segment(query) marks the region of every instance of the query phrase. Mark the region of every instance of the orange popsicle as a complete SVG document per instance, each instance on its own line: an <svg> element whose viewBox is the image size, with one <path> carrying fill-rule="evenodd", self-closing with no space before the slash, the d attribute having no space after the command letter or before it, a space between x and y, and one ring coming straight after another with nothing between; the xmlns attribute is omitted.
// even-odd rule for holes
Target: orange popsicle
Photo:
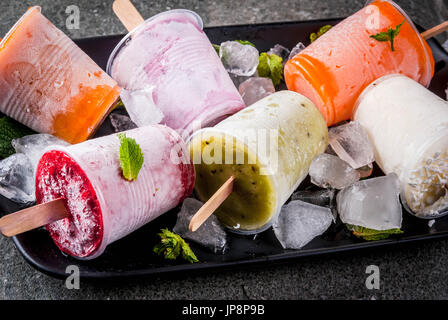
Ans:
<svg viewBox="0 0 448 320"><path fill-rule="evenodd" d="M293 90L306 96L314 102L325 118L329 126L351 118L355 102L363 90L372 82L378 78L390 74L398 73L403 74L428 87L434 72L434 61L431 50L415 27L413 23L401 8L391 1L383 0L376 0L358 12L343 21L322 36L288 62L285 66L285 80L289 90ZM384 32L390 28L394 29L404 21L400 32L394 40L394 51L392 51L390 42L379 42L369 36Z"/></svg>
<svg viewBox="0 0 448 320"><path fill-rule="evenodd" d="M119 96L120 90L115 81L111 78L68 37L41 14L40 7L31 7L0 42L0 111L38 132L52 134L71 143L76 143L84 141L92 135L113 106Z"/></svg>

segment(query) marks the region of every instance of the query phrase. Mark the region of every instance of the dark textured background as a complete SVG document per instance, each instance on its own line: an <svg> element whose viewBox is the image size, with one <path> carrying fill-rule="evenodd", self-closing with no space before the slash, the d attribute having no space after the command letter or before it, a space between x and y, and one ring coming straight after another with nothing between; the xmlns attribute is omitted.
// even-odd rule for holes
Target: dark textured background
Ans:
<svg viewBox="0 0 448 320"><path fill-rule="evenodd" d="M174 277L168 276L119 281L92 282L82 281L80 290L67 290L63 281L51 278L36 271L26 263L15 248L11 240L0 237L0 299L213 299L448 299L448 241L438 241L399 248L293 261L286 264L262 266L248 269L196 275L183 274ZM145 18L162 11L175 8L187 8L199 12L206 26L318 19L348 16L363 6L366 0L249 0L211 1L203 0L149 1L133 0L136 6ZM78 0L2 1L0 3L0 34L4 34L30 5L40 5L48 18L71 37L76 38L125 33L124 29L111 10L112 1ZM448 0L412 1L403 0L398 2L416 22L426 28L448 19ZM381 290L367 290L365 286L366 267L372 264L378 265L381 273ZM69 30L65 29L66 7L73 4L80 7L80 30ZM440 41L446 39L442 34Z"/></svg>

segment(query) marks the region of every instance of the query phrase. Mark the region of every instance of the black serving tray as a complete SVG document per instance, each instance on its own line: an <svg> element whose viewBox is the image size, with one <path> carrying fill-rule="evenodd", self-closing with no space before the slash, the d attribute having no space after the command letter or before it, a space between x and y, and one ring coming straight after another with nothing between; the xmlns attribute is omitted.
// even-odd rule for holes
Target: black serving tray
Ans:
<svg viewBox="0 0 448 320"><path fill-rule="evenodd" d="M25 233L13 238L15 245L28 262L37 269L49 275L61 278L66 276L66 266L75 264L80 267L81 278L102 278L136 276L178 272L191 272L202 270L237 268L250 265L258 265L310 256L340 253L345 251L362 250L374 247L382 247L448 237L448 218L440 218L431 229L426 220L421 220L403 211L403 235L385 241L367 242L357 239L346 230L340 221L332 225L325 234L315 239L301 250L283 250L271 229L256 236L242 236L229 233L230 250L225 255L216 255L193 243L190 244L200 261L194 264L185 263L181 261L169 262L153 254L152 248L158 241L157 234L161 228L170 228L174 226L179 208L176 208L128 236L108 246L104 254L97 259L90 261L81 261L62 254L53 243L47 232L43 228ZM328 24L336 24L340 19L218 27L204 29L214 44L222 41L239 39L252 41L260 51L265 51L278 43L288 48L293 48L300 40L307 46L309 34ZM76 43L104 69L109 55L122 36L118 35L77 40ZM445 99L445 90L448 80L448 55L434 39L429 41L436 60L436 74L429 89ZM0 196L0 213L5 214L21 209L18 205ZM98 131L97 136L113 133L110 123L108 119ZM313 188L308 180L301 184L300 189ZM374 175L383 175L379 169L375 168Z"/></svg>

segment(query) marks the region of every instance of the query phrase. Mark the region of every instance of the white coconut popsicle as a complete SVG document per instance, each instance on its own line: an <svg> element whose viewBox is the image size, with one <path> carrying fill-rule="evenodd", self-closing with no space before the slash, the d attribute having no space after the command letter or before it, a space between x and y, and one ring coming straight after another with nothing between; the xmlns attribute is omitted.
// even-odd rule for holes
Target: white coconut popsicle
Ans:
<svg viewBox="0 0 448 320"><path fill-rule="evenodd" d="M402 200L412 212L421 217L432 217L440 215L442 211L448 207L448 196L446 190L446 185L448 181L448 102L440 98L410 78L400 75L391 75L379 79L366 88L358 100L354 117L366 130L375 149L376 160L381 169L387 174L393 172L398 175L402 190Z"/></svg>
<svg viewBox="0 0 448 320"><path fill-rule="evenodd" d="M41 157L36 174L36 195L37 203L45 203L58 198L63 198L70 217L51 223L47 228L56 244L63 252L78 258L92 259L102 254L107 245L125 236L174 207L190 194L194 185L194 168L191 162L184 142L176 132L165 126L153 125L124 132L128 138L134 138L142 150L144 161L136 181L124 180L120 166L119 153L120 141L116 134L87 141L83 143L66 147L52 147Z"/></svg>

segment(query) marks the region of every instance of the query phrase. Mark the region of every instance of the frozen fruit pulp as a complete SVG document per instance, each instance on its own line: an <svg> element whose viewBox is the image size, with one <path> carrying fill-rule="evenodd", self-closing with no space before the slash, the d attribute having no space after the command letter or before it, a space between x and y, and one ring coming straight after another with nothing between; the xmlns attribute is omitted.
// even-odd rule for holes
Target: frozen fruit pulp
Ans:
<svg viewBox="0 0 448 320"><path fill-rule="evenodd" d="M71 143L79 143L92 136L97 128L119 97L120 90L115 81L99 68L97 64L78 47L62 32L41 14L38 7L33 7L19 21L1 43L0 52L0 95L2 99L0 103L0 111L38 132L52 134Z"/></svg>
<svg viewBox="0 0 448 320"><path fill-rule="evenodd" d="M62 251L70 255L80 257L85 257L91 255L101 244L103 237L103 225L101 208L95 191L87 176L80 166L70 157L65 152L53 150L44 154L38 166L36 174L36 200L38 204L45 203L58 198L63 198L67 209L69 213L69 217L55 222L46 226L46 227L55 243Z"/></svg>
<svg viewBox="0 0 448 320"><path fill-rule="evenodd" d="M199 134L198 138L192 140L190 147L191 157L194 158L198 156L193 153L200 152L199 156L204 153L206 149L222 148L221 154L226 154L227 149L231 149L232 158L236 159L238 154L244 154L244 163L235 163L238 161L230 161L234 164L218 163L207 164L203 162L195 165L196 177L196 183L195 188L200 199L205 202L215 193L230 176L234 176L235 180L232 193L223 203L215 213L218 217L225 225L236 229L251 230L256 230L267 224L271 219L274 213L277 202L274 185L270 176L260 174L260 169L261 165L256 155L250 152L246 146L239 141L234 142L232 138L221 135L211 136L204 140ZM230 143L231 148L226 147L226 143Z"/></svg>

